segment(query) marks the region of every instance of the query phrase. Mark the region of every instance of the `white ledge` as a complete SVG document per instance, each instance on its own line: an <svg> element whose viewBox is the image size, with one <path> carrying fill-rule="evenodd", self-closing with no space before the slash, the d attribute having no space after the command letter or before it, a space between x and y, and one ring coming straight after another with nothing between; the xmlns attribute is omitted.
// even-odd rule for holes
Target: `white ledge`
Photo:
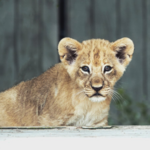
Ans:
<svg viewBox="0 0 150 150"><path fill-rule="evenodd" d="M134 137L138 138L139 137L146 138L150 138L150 126L108 126L109 127L90 128L82 127L84 128L72 127L30 127L4 127L0 129L0 140L5 137L5 138L16 137L58 137L114 137L112 138L119 137L129 137L134 138Z"/></svg>
<svg viewBox="0 0 150 150"><path fill-rule="evenodd" d="M50 149L62 149L62 147L65 147L65 150L68 149L72 150L73 149L80 149L82 147L87 150L88 149L101 149L102 146L104 146L104 149L117 149L117 147L122 149L127 149L129 145L127 144L130 144L130 150L133 145L136 150L141 148L145 150L146 148L145 146L149 146L147 148L150 149L149 143L150 139L150 126L115 126L113 127L109 126L104 128L103 127L97 128L88 128L64 127L48 127L44 128L40 127L27 127L13 128L15 127L0 128L0 149L4 146L6 150L6 148L11 149L13 145L14 147L15 145L15 149L43 149L43 150ZM116 147L111 147L114 146ZM30 144L30 148L29 147Z"/></svg>

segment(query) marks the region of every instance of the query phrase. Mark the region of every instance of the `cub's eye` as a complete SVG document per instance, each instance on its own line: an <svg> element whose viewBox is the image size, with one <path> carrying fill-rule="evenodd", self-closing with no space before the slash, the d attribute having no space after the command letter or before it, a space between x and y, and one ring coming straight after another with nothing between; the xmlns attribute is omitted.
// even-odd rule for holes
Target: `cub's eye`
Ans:
<svg viewBox="0 0 150 150"><path fill-rule="evenodd" d="M85 72L88 72L89 74L90 71L88 66L84 66L80 68Z"/></svg>
<svg viewBox="0 0 150 150"><path fill-rule="evenodd" d="M104 69L104 73L107 72L111 71L112 67L110 66L105 66Z"/></svg>

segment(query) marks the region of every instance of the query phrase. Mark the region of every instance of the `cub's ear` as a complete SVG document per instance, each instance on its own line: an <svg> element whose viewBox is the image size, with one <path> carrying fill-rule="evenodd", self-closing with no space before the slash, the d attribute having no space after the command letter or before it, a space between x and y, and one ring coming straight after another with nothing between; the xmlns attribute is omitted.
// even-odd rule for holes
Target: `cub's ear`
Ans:
<svg viewBox="0 0 150 150"><path fill-rule="evenodd" d="M75 60L78 55L78 50L79 52L82 48L82 44L75 40L70 38L64 38L59 42L58 47L58 48L60 59L61 61L66 64L66 63L68 64L72 64L73 60L74 62Z"/></svg>
<svg viewBox="0 0 150 150"><path fill-rule="evenodd" d="M116 52L116 57L122 65L124 65L125 68L129 63L131 61L134 50L134 45L131 39L127 38L123 38L121 39L120 39L116 41L111 44L111 48L114 49L112 50Z"/></svg>

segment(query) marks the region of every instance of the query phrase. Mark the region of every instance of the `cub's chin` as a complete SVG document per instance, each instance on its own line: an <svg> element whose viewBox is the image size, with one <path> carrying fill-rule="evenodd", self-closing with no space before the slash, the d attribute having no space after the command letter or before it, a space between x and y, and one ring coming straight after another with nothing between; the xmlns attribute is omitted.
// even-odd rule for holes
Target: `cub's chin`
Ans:
<svg viewBox="0 0 150 150"><path fill-rule="evenodd" d="M97 96L93 96L88 99L91 100L93 102L101 102L105 100L106 98L107 97Z"/></svg>

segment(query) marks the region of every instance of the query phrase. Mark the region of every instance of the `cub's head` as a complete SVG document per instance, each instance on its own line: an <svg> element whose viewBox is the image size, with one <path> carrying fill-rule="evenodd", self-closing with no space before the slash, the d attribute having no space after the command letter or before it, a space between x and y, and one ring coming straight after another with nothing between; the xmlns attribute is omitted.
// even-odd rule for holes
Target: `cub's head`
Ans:
<svg viewBox="0 0 150 150"><path fill-rule="evenodd" d="M115 85L116 81L120 79L130 61L131 61L134 50L134 45L132 41L128 38L123 38L111 43L107 40L95 39L84 41L81 43L73 39L69 38L65 38L60 41L58 47L60 58L67 70L71 78L75 83L85 94L91 101L96 102L94 101L99 102L105 100L107 96L112 95L113 87Z"/></svg>

